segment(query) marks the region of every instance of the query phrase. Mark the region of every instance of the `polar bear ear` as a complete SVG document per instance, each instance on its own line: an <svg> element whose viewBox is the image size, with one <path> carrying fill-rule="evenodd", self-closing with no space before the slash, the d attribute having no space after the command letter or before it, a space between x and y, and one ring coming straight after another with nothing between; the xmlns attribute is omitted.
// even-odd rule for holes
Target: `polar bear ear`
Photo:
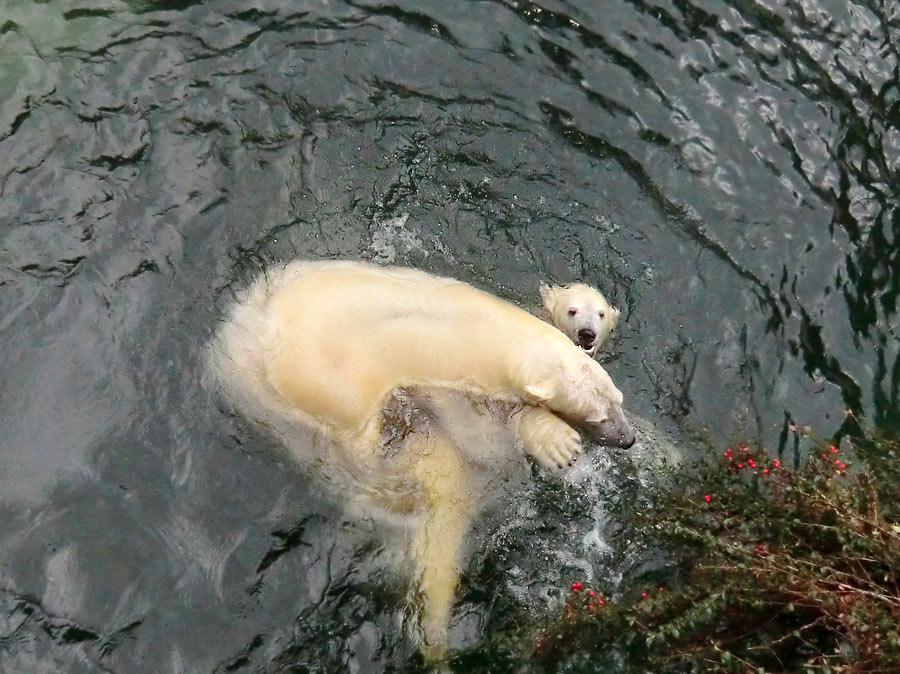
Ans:
<svg viewBox="0 0 900 674"><path fill-rule="evenodd" d="M558 287L552 287L541 281L539 288L540 295L545 309L552 314L557 298L559 291L562 289Z"/></svg>
<svg viewBox="0 0 900 674"><path fill-rule="evenodd" d="M553 397L554 391L554 387L551 381L545 379L545 381L525 386L524 391L530 396L540 402L546 401Z"/></svg>
<svg viewBox="0 0 900 674"><path fill-rule="evenodd" d="M620 310L614 307L610 307L608 314L609 319L609 330L611 331L616 328L619 318L620 314Z"/></svg>

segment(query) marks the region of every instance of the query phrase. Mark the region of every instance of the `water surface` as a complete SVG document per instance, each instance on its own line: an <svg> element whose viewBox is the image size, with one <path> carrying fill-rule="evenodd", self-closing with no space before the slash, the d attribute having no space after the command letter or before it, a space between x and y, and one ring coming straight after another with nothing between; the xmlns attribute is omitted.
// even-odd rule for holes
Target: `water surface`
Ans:
<svg viewBox="0 0 900 674"><path fill-rule="evenodd" d="M202 383L201 352L233 292L265 266L299 257L369 259L455 276L527 307L537 306L539 281L581 281L600 287L623 311L618 332L601 357L634 412L662 430L701 435L717 446L739 438L790 453L795 424L837 437L875 427L899 429L900 157L900 6L889 0L713 0L570 2L377 2L6 0L0 26L0 670L28 672L403 671L416 661L407 636L406 585L375 525L344 518L338 505ZM596 452L587 479L563 481L537 476L516 501L478 524L452 636L456 650L471 648L515 610L552 611L560 588L576 574L614 584L629 567L626 544L603 522L599 481L620 495L635 489L636 459Z"/></svg>

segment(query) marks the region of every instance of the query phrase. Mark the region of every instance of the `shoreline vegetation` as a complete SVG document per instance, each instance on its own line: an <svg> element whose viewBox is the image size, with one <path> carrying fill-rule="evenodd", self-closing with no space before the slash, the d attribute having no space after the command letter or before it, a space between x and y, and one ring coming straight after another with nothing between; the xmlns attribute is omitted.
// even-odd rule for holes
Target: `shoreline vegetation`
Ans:
<svg viewBox="0 0 900 674"><path fill-rule="evenodd" d="M840 673L867 674L900 672L900 440L893 436L835 444L814 440L808 430L794 429L809 449L805 459L787 463L741 443L686 465L666 468L644 503L616 503L616 518L633 526L632 543L665 562L632 574L614 597L604 597L601 590L575 578L566 589L566 600L559 614L541 622L525 619L509 634L488 638L494 671L565 672L666 672ZM482 659L461 654L457 666Z"/></svg>

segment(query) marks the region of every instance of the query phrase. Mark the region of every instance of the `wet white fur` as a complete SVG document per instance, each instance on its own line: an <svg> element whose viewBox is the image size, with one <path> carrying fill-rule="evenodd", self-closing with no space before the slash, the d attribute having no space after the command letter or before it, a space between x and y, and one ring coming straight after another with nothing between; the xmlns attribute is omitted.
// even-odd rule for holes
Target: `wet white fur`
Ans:
<svg viewBox="0 0 900 674"><path fill-rule="evenodd" d="M411 552L418 569L425 651L433 657L442 654L458 575L460 548L479 503L476 483L488 484L483 457L473 457L470 447L481 443L480 452L499 450L504 438L466 440L466 429L484 421L468 397L483 398L508 407L500 428L518 438L521 447L544 467L553 468L571 462L581 449L580 435L558 413L578 423L597 423L621 411L622 395L603 368L556 328L525 311L463 283L416 271L351 262L299 261L266 273L239 295L209 348L209 369L241 412L274 433L300 461L318 468L326 479L356 495L368 495L377 505L418 510ZM412 414L409 432L386 450L384 425L385 407L406 386L413 392L408 403L433 410L417 425Z"/></svg>

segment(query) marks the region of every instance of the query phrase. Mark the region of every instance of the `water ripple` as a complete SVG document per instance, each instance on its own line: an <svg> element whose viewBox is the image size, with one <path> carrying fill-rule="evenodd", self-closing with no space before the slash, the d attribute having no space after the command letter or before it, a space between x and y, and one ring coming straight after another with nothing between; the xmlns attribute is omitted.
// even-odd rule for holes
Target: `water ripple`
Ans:
<svg viewBox="0 0 900 674"><path fill-rule="evenodd" d="M202 350L232 293L265 267L297 257L382 259L461 278L534 310L539 280L592 282L623 310L623 320L601 359L625 394L629 410L659 425L699 433L717 443L743 438L782 452L800 444L790 428L808 424L827 437L900 429L900 130L900 24L895 4L871 0L704 0L417 2L409 0L308 3L165 0L14 2L0 16L0 470L0 669L85 671L278 671L301 665L322 670L399 671L412 666L400 547L349 521L264 437L229 412L201 380ZM516 592L552 605L559 566L532 552L608 578L622 578L637 560L580 556L573 541L613 542L621 534L596 506L601 496L538 480L534 491L513 495L500 530L520 533L473 551L454 635L463 649L513 614ZM611 494L640 496L640 481L626 463L610 460ZM564 494L566 508L546 504Z"/></svg>

